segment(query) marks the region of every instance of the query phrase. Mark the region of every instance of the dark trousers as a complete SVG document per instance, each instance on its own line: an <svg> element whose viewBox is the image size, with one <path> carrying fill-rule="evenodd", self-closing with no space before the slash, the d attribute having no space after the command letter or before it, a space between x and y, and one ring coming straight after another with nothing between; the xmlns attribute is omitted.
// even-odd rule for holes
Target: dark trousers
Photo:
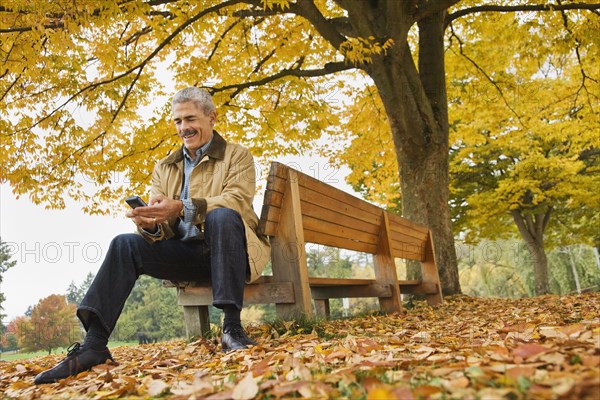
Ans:
<svg viewBox="0 0 600 400"><path fill-rule="evenodd" d="M213 306L220 307L227 305L234 305L241 310L243 303L243 292L248 266L245 231L242 219L236 211L225 208L217 208L208 213L206 217L203 240L184 242L175 239L159 241L151 244L138 234L123 234L116 237L112 241L107 254L93 282L77 310L77 315L87 331L89 327L90 312L96 314L109 333L113 331L126 300L131 292L138 277L143 274L162 279L178 281L196 281L210 279L213 291Z"/></svg>

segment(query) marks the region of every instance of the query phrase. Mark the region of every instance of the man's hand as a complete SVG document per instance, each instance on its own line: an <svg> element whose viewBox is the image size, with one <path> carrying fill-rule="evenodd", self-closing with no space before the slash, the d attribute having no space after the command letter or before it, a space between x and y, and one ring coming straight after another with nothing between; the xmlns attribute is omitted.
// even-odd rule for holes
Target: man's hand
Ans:
<svg viewBox="0 0 600 400"><path fill-rule="evenodd" d="M149 232L155 232L157 229L158 225L158 221L154 218L150 218L137 216L138 217L132 216L130 211L126 215L133 220L133 221L138 227L143 229Z"/></svg>
<svg viewBox="0 0 600 400"><path fill-rule="evenodd" d="M178 216L182 210L183 204L181 200L177 200L171 199L161 194L160 194L150 198L148 206L142 207L138 207L129 211L126 216L132 219L136 225L144 229L152 229L156 227L156 225L170 218Z"/></svg>

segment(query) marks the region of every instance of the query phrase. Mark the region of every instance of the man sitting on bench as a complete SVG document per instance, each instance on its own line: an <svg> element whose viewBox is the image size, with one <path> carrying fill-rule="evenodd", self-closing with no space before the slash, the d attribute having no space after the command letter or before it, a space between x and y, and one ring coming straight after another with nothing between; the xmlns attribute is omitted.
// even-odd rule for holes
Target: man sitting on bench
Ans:
<svg viewBox="0 0 600 400"><path fill-rule="evenodd" d="M114 238L106 256L92 284L77 310L77 314L87 332L84 343L72 345L66 358L53 368L39 374L35 379L35 384L50 383L79 373L112 358L107 346L108 339L116 324L125 302L140 275L145 274L161 279L180 281L194 281L210 279L213 291L213 305L224 310L222 345L223 351L243 349L255 344L244 332L240 320L245 282L258 278L270 256L268 238L256 234L258 219L252 207L255 190L255 170L252 155L242 146L227 142L213 129L217 116L211 96L205 91L195 87L189 87L178 92L172 99L173 118L177 132L183 143L182 147L157 163L153 171L151 194L148 205L135 208L126 214L137 226L139 234L123 234Z"/></svg>

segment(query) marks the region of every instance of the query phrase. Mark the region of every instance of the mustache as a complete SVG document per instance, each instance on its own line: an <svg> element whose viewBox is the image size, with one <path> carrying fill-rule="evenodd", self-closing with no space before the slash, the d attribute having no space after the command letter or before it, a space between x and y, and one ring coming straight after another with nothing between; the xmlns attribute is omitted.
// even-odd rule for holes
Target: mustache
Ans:
<svg viewBox="0 0 600 400"><path fill-rule="evenodd" d="M180 137L184 137L184 136L197 133L197 130L193 129L194 128L190 128L183 131L179 134Z"/></svg>

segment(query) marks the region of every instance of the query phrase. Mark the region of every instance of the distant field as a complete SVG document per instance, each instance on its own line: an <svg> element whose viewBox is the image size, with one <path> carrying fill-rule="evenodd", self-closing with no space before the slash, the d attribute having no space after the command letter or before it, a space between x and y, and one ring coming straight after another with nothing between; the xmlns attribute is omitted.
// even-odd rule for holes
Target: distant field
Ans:
<svg viewBox="0 0 600 400"><path fill-rule="evenodd" d="M34 352L0 353L0 360L7 361L11 361L23 359L28 359L40 356L44 356L48 355L48 351L38 351ZM114 348L114 347L135 345L139 343L136 342L112 341L108 343L109 348ZM67 348L58 348L52 350L52 354L57 354L66 353Z"/></svg>

